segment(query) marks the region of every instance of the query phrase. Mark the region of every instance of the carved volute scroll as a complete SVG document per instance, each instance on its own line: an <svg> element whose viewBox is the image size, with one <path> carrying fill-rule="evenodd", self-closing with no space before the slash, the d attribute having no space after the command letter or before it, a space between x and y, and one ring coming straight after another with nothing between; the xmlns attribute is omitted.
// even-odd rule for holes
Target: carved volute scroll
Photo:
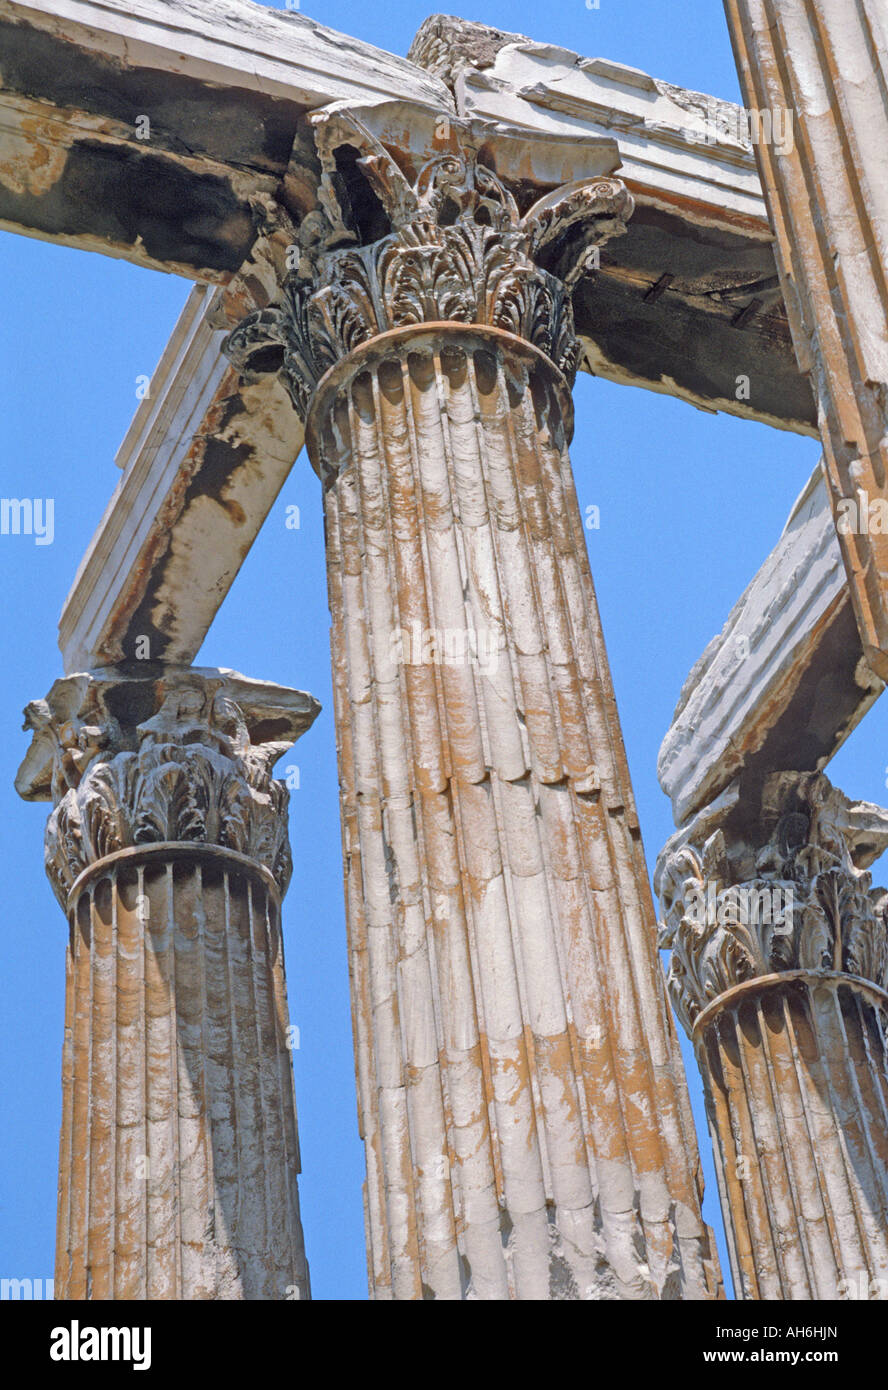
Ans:
<svg viewBox="0 0 888 1390"><path fill-rule="evenodd" d="M324 373L365 342L389 330L435 322L481 325L505 330L539 347L572 383L579 353L571 304L572 287L593 262L596 249L610 237L622 233L634 204L624 185L614 177L600 177L564 185L539 198L523 213L508 186L479 158L477 123L446 122L459 147L428 161L411 180L356 116L336 108L315 115L315 132L323 170L317 205L294 234L296 265L285 278L278 302L247 317L226 339L223 350L246 377L279 370L302 418Z"/></svg>
<svg viewBox="0 0 888 1390"><path fill-rule="evenodd" d="M34 731L33 743L16 780L17 790L28 800L50 799L55 803L46 828L46 871L63 908L78 874L115 851L162 842L193 842L224 847L247 856L267 868L283 893L291 872L286 813L287 787L270 775L273 764L313 722L320 705L305 693L254 682L229 671L170 667L149 675L133 674L117 668L69 676L56 682L46 699L32 702L25 711L25 728Z"/></svg>
<svg viewBox="0 0 888 1390"><path fill-rule="evenodd" d="M682 1024L690 1034L701 1011L716 998L749 979L792 970L841 972L861 977L884 989L888 986L888 893L872 887L867 867L888 845L888 811L869 803L851 801L820 773L782 773L767 776L753 807L747 797L727 796L721 812L706 812L667 843L658 861L654 884L661 903L660 947L672 951L668 979L669 991Z"/></svg>

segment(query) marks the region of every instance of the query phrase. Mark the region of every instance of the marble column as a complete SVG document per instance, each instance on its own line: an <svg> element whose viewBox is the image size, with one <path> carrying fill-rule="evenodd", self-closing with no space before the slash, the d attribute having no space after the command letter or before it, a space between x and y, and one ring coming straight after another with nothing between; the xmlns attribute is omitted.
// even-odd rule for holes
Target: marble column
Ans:
<svg viewBox="0 0 888 1390"><path fill-rule="evenodd" d="M693 1041L704 1084L736 1293L741 1299L829 1299L886 1296L888 1281L888 934L885 890L873 890L867 867L888 845L888 812L867 803L851 802L819 773L776 773L757 786L734 787L668 843L658 861L655 883L662 905L661 947L672 950L668 984L680 1020Z"/></svg>
<svg viewBox="0 0 888 1390"><path fill-rule="evenodd" d="M701 1218L698 1161L684 1078L658 966L645 862L567 450L572 430L571 386L578 354L569 292L603 240L621 231L632 201L617 178L596 178L553 190L525 211L478 151L491 131L447 119L448 148L409 178L354 116L340 110L316 123L324 177L317 204L297 234L302 258L276 304L247 319L230 337L226 351L248 376L279 370L305 418L309 455L323 481L357 1084L367 1164L365 1207L372 1297L400 1299L704 1299L718 1295L719 1277L711 1235Z"/></svg>
<svg viewBox="0 0 888 1390"><path fill-rule="evenodd" d="M888 243L888 183L884 155L888 142L888 11L880 0L724 0L745 106L757 114L755 150L775 237L775 252L797 357L810 376L817 403L827 476L846 571L867 662L884 680L888 675Z"/></svg>
<svg viewBox="0 0 888 1390"><path fill-rule="evenodd" d="M213 669L109 668L65 677L25 711L34 738L15 783L23 797L54 802L46 833L47 874L69 921L55 1291L61 1299L297 1299L310 1297L297 1193L299 1157L280 919L281 900L290 876L286 786L270 777L272 764L312 723L319 707L311 696Z"/></svg>

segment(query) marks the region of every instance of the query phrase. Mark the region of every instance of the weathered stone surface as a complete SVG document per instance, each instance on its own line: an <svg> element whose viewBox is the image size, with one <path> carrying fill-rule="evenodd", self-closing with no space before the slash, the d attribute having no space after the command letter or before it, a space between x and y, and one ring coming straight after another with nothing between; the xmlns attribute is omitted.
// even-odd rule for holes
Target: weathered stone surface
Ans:
<svg viewBox="0 0 888 1390"><path fill-rule="evenodd" d="M193 658L303 445L303 428L284 388L270 377L249 386L242 383L219 350L227 328L221 293L195 287L116 458L123 473L80 566L59 620L59 644L68 673L146 656L172 664ZM256 303L256 295L236 297L242 312Z"/></svg>
<svg viewBox="0 0 888 1390"><path fill-rule="evenodd" d="M888 812L870 803L850 802L822 773L769 773L758 791L743 783L670 840L659 858L655 883L662 909L661 948L672 951L668 984L680 1020L690 1034L703 1010L722 994L755 977L788 970L844 972L867 979L884 991L888 985L888 940L885 915L888 897L883 889L870 894L870 875L864 871L888 846Z"/></svg>
<svg viewBox="0 0 888 1390"><path fill-rule="evenodd" d="M54 801L47 829L47 872L69 919L55 1297L65 1299L290 1299L310 1296L296 1189L299 1159L280 923L280 899L291 869L286 819L287 789L270 777L271 765L312 722L319 708L311 697L223 671L155 668L139 673L111 669L64 678L25 712L34 739L15 784L23 797Z"/></svg>
<svg viewBox="0 0 888 1390"><path fill-rule="evenodd" d="M364 349L323 415L352 422L333 440L319 419L315 463L330 478L326 511L355 1021L374 1294L382 1298L706 1298L717 1291L712 1248L699 1214L689 1114L653 954L636 815L609 698L609 681L566 456L561 391L529 353L480 332L454 329ZM646 1119L625 1122L629 1092ZM429 632L437 632L437 658L428 659Z"/></svg>
<svg viewBox="0 0 888 1390"><path fill-rule="evenodd" d="M146 846L105 858L71 898L67 970L55 1297L65 1299L287 1300L310 1297L298 1201L299 1152L289 1043L279 898L271 879L247 859L203 844Z"/></svg>
<svg viewBox="0 0 888 1390"><path fill-rule="evenodd" d="M790 147L775 149L764 142L756 147L760 173L776 238L776 256L798 359L813 385L834 513L843 499L856 499L859 490L888 504L888 281L888 185L883 157L888 139L888 18L879 0L843 6L816 0L724 0L746 103L752 108L768 102L794 114L799 130ZM865 526L840 532L840 543L865 655L871 668L885 679L888 669L888 533Z"/></svg>
<svg viewBox="0 0 888 1390"><path fill-rule="evenodd" d="M579 352L573 321L570 292L586 270L589 257L607 238L623 233L633 204L620 180L588 177L535 200L523 216L510 190L483 161L493 133L476 123L449 122L446 148L422 166L412 183L355 111L339 110L314 117L327 194L298 230L299 262L285 279L281 302L249 316L225 341L222 349L248 378L279 370L303 419L321 379L343 357L377 335L427 321L488 325L519 335L547 354L572 385ZM356 190L346 199L337 162L346 148L358 152L368 187L382 211L372 226L378 238L362 246L354 227ZM606 141L600 154L606 168L615 162L612 144Z"/></svg>
<svg viewBox="0 0 888 1390"><path fill-rule="evenodd" d="M300 234L284 204L258 195L254 202L257 233L250 255L223 290L194 289L116 459L124 473L77 574L60 619L60 643L67 671L132 658L148 641L151 655L168 663L192 659L303 443L303 425L280 381L264 374L245 384L217 351L226 331L252 310L266 308L287 272L287 253ZM610 172L616 160L612 141L541 137L530 145L520 133L486 127L469 123L498 176L512 186L528 175L534 201L571 172L578 159L589 177ZM382 103L355 111L364 127L386 148L399 138L399 160L417 177L409 159L440 157L452 142L439 139L441 110ZM294 166L285 198L294 207L293 187L301 189L304 236L310 240L319 176L303 163ZM320 114L319 122L331 132L338 128L335 111ZM405 108L409 114L410 139L405 145Z"/></svg>
<svg viewBox="0 0 888 1390"><path fill-rule="evenodd" d="M328 31L303 16L232 0L177 6L142 0L137 10L77 0L1 1L6 60L0 102L0 224L218 284L235 277L258 233L262 199L272 195L298 215L304 210L306 111L335 99L400 107L383 138L402 160L424 162L427 112L453 113L454 103L447 85L421 67ZM597 172L584 164L591 137L616 136L638 211L628 239L605 256L594 302L581 291L577 303L585 366L599 374L678 394L708 409L724 409L804 432L816 428L810 389L796 367L775 273L769 233L750 149L736 136L738 109L601 59L586 59L529 40L504 46L488 76L477 67L488 60L493 31L470 25L476 65L461 78L458 107L463 114L533 129L538 150L544 136L573 153L574 167L551 178L552 186ZM542 167L502 170L492 154L487 161L519 196L522 179L546 188ZM445 20L439 35L462 52L464 22ZM737 375L749 375L753 394L737 399ZM145 139L135 127L136 116L152 123Z"/></svg>
<svg viewBox="0 0 888 1390"><path fill-rule="evenodd" d="M584 130L618 140L626 178L675 207L684 199L699 202L698 217L704 223L708 215L724 226L764 221L764 209L752 151L739 108L732 103L684 89L609 59L583 56L563 48L445 16L434 16L423 24L411 50L415 61L441 72L444 49L454 55L456 71L453 81L459 114L529 126L543 133L575 133Z"/></svg>
<svg viewBox="0 0 888 1390"><path fill-rule="evenodd" d="M617 180L596 178L558 190L524 213L488 165L478 124L451 122L449 137L460 144L409 180L365 127L342 112L324 148L351 144L359 158L348 161L377 196L373 221L362 220L366 191L332 162L325 167L312 243L281 300L233 332L228 348L251 374L279 370L307 419L308 452L323 482L360 1125L367 1156L366 1213L372 1294L377 1298L518 1299L710 1298L720 1290L714 1248L702 1219L691 1115L655 955L645 867L567 452L572 410L562 367L575 362L567 285L631 204Z"/></svg>
<svg viewBox="0 0 888 1390"><path fill-rule="evenodd" d="M779 542L734 607L721 632L711 641L687 678L658 759L659 784L671 799L675 821L680 826L721 793L742 772L768 771L776 766L802 771L823 768L885 687L868 666L858 637L822 469L818 466L793 508Z"/></svg>
<svg viewBox="0 0 888 1390"><path fill-rule="evenodd" d="M465 67L481 70L492 66L500 49L511 44L529 42L523 35L499 30L486 25L452 16L434 15L424 21L417 33L408 52L408 59L431 72L453 88L457 74Z"/></svg>
<svg viewBox="0 0 888 1390"><path fill-rule="evenodd" d="M359 1095L367 1156L371 1284L378 1297L713 1297L718 1272L700 1214L689 1112L652 947L644 863L569 469L569 384L575 365L791 429L813 430L813 397L795 363L759 188L737 108L610 63L439 15L425 24L411 52L427 72L305 21L232 0L177 5L3 0L4 80L0 100L0 223L226 286L192 299L121 453L125 475L65 607L62 641L68 664L192 656L301 443L300 413L325 490ZM66 1297L307 1297L295 1181L298 1166L277 909L290 867L274 758L315 716L312 702L221 674L124 667L66 680L28 710L36 741L18 782L24 795L53 796L48 869L71 914L58 1282ZM879 691L887 666L880 538L842 540L865 647L851 639L834 543L813 490L683 696L663 769L685 827L663 861L673 990L704 1067L736 1278L746 1297L834 1297L846 1278L886 1274L885 907L862 868L886 843L884 812L851 806L818 775L766 777L788 743L801 766L820 766ZM866 0L849 18L786 0L727 0L748 93L794 100L807 139L760 149L796 346L814 377L834 497L884 491L886 355L878 256L888 218L874 174L846 159L884 126L885 21ZM802 903L772 931L737 929L736 908L750 891L801 893ZM715 922L691 922L686 897L712 889ZM218 360L219 337L247 314L228 342L245 382ZM635 199L631 229L599 254ZM132 113L141 104L152 132L144 146ZM733 644L752 662L737 681ZM854 343L835 336L848 315Z"/></svg>
<svg viewBox="0 0 888 1390"><path fill-rule="evenodd" d="M624 179L637 208L626 235L603 250L600 273L584 282L574 299L577 323L584 349L583 366L595 374L683 397L699 407L750 416L779 427L814 433L816 417L811 393L795 362L745 112L733 104L686 90L610 60L593 58L441 15L423 24L411 54L446 77L448 51L453 55L449 74L460 115L523 126L553 136L605 135L617 140ZM738 391L738 378L749 378L750 392Z"/></svg>
<svg viewBox="0 0 888 1390"><path fill-rule="evenodd" d="M54 807L47 829L47 872L63 907L78 875L108 854L140 844L187 841L214 844L237 851L264 865L283 893L292 872L286 828L287 789L271 777L270 767L312 723L320 707L309 695L247 681L235 673L193 668L155 668L155 674L107 668L57 680L46 699L32 702L26 709L26 726L35 738L16 780L17 791L27 799L53 799ZM254 744L242 699L249 704L252 726L264 734Z"/></svg>
<svg viewBox="0 0 888 1390"><path fill-rule="evenodd" d="M107 77L129 70L192 76L226 90L280 97L310 109L338 99L362 101L391 96L441 101L443 85L410 61L325 26L298 11L276 10L243 0L120 0L3 0L3 14L10 25L31 32L29 72L34 83L40 51L35 36L52 38L69 53L66 96L75 89L101 101L101 93L89 90L89 69L78 50L76 63L70 60L72 51L82 49L107 65ZM207 132L206 140L227 141L236 137L237 130ZM22 76L15 90L31 91Z"/></svg>
<svg viewBox="0 0 888 1390"><path fill-rule="evenodd" d="M333 100L370 101L395 95L453 106L445 84L405 60L326 28L305 16L237 0L171 4L161 0L97 3L92 0L1 0L0 9L3 85L0 94L0 226L133 260L195 278L225 283L245 259L255 235L251 197L274 189L286 171L302 112Z"/></svg>
<svg viewBox="0 0 888 1390"><path fill-rule="evenodd" d="M493 123L471 114L489 108L473 99L458 127L474 131L483 160L516 199L521 214L558 185L613 173L617 159L645 162L645 170L629 168L637 208L626 234L602 248L600 271L586 274L573 291L575 318L581 345L580 368L797 430L814 431L814 412L809 387L796 368L779 294L775 299L773 253L750 147L729 137L738 109L690 94L603 60L582 60L527 41L509 63L530 62L536 75L529 85L517 74L508 124L499 106L490 107ZM321 169L308 120L303 115L270 184L266 172L251 185L248 208L252 248L246 261L206 277L226 281L224 293L187 308L123 448L128 470L92 542L62 616L60 643L69 671L130 657L138 637L149 637L153 654L167 661L191 660L302 443L301 424L278 380L266 375L241 388L214 355L224 331L274 298L287 246L297 241L299 225L315 212ZM452 147L448 107L404 95L350 109L412 182L425 163ZM567 78L579 85L570 117L546 104ZM750 377L750 398L737 399L736 382L742 372ZM644 112L657 90L657 119L645 124ZM174 199L175 226L182 225L183 193ZM708 119L726 138L707 144ZM333 130L336 109L321 118ZM202 409L189 407L198 392ZM762 314L747 311L761 300Z"/></svg>
<svg viewBox="0 0 888 1390"><path fill-rule="evenodd" d="M741 781L669 842L659 857L654 884L661 900L661 947L672 951L668 985L679 1017L694 1042L704 1084L736 1290L742 1298L797 1299L855 1297L888 1274L888 893L873 889L867 868L888 846L888 810L848 799L821 774L783 772Z"/></svg>

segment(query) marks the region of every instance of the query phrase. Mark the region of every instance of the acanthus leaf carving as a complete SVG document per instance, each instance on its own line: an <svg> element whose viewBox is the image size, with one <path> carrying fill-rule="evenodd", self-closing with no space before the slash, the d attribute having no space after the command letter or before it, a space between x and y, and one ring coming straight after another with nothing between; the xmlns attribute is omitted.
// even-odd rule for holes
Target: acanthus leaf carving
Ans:
<svg viewBox="0 0 888 1390"><path fill-rule="evenodd" d="M114 667L57 681L47 700L29 705L25 720L36 736L15 785L27 799L51 799L56 803L47 823L45 860L48 876L63 907L78 875L116 851L162 843L208 844L235 851L266 867L284 891L292 869L287 826L288 790L272 776L272 765L314 720L320 706L302 692L250 682L232 672L170 667L143 677Z"/></svg>
<svg viewBox="0 0 888 1390"><path fill-rule="evenodd" d="M784 773L767 776L759 794L730 801L714 829L712 814L705 813L668 843L658 859L654 883L661 905L659 946L671 952L667 985L679 1018L689 1034L704 1007L747 979L794 970L853 974L888 990L888 893L873 887L866 866L888 846L888 812L868 803L851 802L821 773ZM857 829L865 821L866 836Z"/></svg>
<svg viewBox="0 0 888 1390"><path fill-rule="evenodd" d="M412 182L357 117L337 107L313 117L323 173L317 207L307 215L299 232L299 266L285 277L279 303L250 315L227 337L222 349L246 377L280 371L297 411L305 418L318 383L329 368L364 343L391 329L434 321L495 327L520 336L544 352L572 383L579 356L571 300L572 289L603 242L623 231L634 204L624 185L615 177L597 177L552 190L522 214L512 192L477 153L478 132L463 131L464 148L428 159ZM345 145L362 153L356 163L391 230L361 246L351 201L337 169L336 152Z"/></svg>

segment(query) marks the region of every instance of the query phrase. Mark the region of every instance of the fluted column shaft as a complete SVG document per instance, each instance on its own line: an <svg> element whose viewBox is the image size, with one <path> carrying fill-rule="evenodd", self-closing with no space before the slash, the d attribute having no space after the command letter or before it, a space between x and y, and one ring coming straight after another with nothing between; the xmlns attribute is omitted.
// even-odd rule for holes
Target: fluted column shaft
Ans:
<svg viewBox="0 0 888 1390"><path fill-rule="evenodd" d="M745 103L749 109L789 115L789 139L756 141L755 150L775 237L776 260L801 369L810 372L817 404L828 481L853 602L867 659L883 679L888 671L888 246L888 180L885 175L885 150L888 145L888 19L883 0L724 0ZM882 510L870 523L871 508Z"/></svg>
<svg viewBox="0 0 888 1390"><path fill-rule="evenodd" d="M318 705L300 692L259 685L229 672L168 668L148 676L110 668L64 679L25 713L35 738L16 783L24 796L55 801L46 836L46 868L69 922L55 1290L61 1299L287 1300L310 1297L297 1194L299 1155L279 905L290 874L286 789L270 777L270 765L313 720Z"/></svg>
<svg viewBox="0 0 888 1390"><path fill-rule="evenodd" d="M720 1190L727 1215L732 1268L738 1296L747 1299L838 1299L888 1285L888 1064L885 1024L888 995L848 975L799 973L790 978L771 977L713 1001L695 1032L695 1048L704 1081Z"/></svg>
<svg viewBox="0 0 888 1390"><path fill-rule="evenodd" d="M888 844L888 813L870 804L850 802L819 773L771 773L759 788L741 786L672 839L659 857L656 879L663 915L662 945L672 950L668 983L679 1017L692 1038L703 1081L736 1294L741 1299L802 1300L883 1296L888 1287L888 897L864 870Z"/></svg>
<svg viewBox="0 0 888 1390"><path fill-rule="evenodd" d="M270 875L249 859L207 846L172 844L118 852L82 875L70 898L55 1296L65 1299L283 1299L309 1296L296 1190L299 1159L281 943L279 894Z"/></svg>
<svg viewBox="0 0 888 1390"><path fill-rule="evenodd" d="M721 1287L710 1235L701 1218L698 1161L684 1078L659 971L642 849L567 451L572 425L570 388L580 351L572 316L571 289L633 210L609 142L586 142L587 179L532 190L524 174L553 155L523 132L442 115L424 159L398 159L372 132L374 113L334 106L312 115L320 171L314 203L296 229L281 210L276 216L295 253L276 300L232 331L224 349L248 377L278 371L305 420L308 454L323 482L359 1117L367 1155L365 1203L371 1294L378 1298L517 1299L712 1298Z"/></svg>
<svg viewBox="0 0 888 1390"><path fill-rule="evenodd" d="M326 478L325 513L360 1118L367 1154L366 1210L373 1291L378 1298L708 1298L715 1291L708 1232L700 1218L692 1123L655 955L644 860L567 451L571 404L562 376L540 352L504 332L440 324L392 332L358 349L322 383L309 417L308 442L314 463Z"/></svg>

